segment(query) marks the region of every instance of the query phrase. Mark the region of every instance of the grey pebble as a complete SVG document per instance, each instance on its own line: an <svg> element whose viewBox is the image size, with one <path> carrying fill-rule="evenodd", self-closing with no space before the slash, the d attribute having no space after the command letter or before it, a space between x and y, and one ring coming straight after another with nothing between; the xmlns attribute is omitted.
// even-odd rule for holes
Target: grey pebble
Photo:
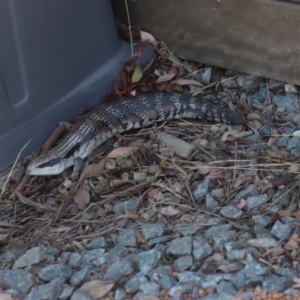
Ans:
<svg viewBox="0 0 300 300"><path fill-rule="evenodd" d="M289 278L296 277L297 277L297 274L295 270L293 269L280 267L275 270L275 274L280 275L286 277L291 277Z"/></svg>
<svg viewBox="0 0 300 300"><path fill-rule="evenodd" d="M123 214L127 212L130 212L133 208L136 202L136 201L132 199L128 199L126 200L117 202L114 206L113 208L113 212L117 214Z"/></svg>
<svg viewBox="0 0 300 300"><path fill-rule="evenodd" d="M37 264L45 259L46 259L47 255L44 252L40 247L35 247L33 248L28 250L18 259L16 261L13 266L13 269L21 268L33 265L33 264Z"/></svg>
<svg viewBox="0 0 300 300"><path fill-rule="evenodd" d="M231 224L226 224L224 225L219 225L213 226L205 231L205 237L208 238L213 239L216 243L218 239L219 239L223 241L227 241L231 239L236 235L236 231L234 230L230 230L233 228Z"/></svg>
<svg viewBox="0 0 300 300"><path fill-rule="evenodd" d="M291 225L290 223L284 224L278 220L277 220L273 226L271 232L271 233L279 239L286 239L290 237L291 231Z"/></svg>
<svg viewBox="0 0 300 300"><path fill-rule="evenodd" d="M278 203L284 206L288 206L290 203L290 198L291 194L290 189L287 185L285 188L276 192L272 198L272 203Z"/></svg>
<svg viewBox="0 0 300 300"><path fill-rule="evenodd" d="M287 289L292 287L293 283L293 282L291 279L273 274L265 278L263 282L263 289L270 293L275 292L281 292Z"/></svg>
<svg viewBox="0 0 300 300"><path fill-rule="evenodd" d="M294 149L298 149L299 145L299 138L297 137L293 137L289 139L286 147L288 151L289 150Z"/></svg>
<svg viewBox="0 0 300 300"><path fill-rule="evenodd" d="M166 252L167 255L172 255L176 257L186 255L190 255L192 252L192 238L190 237L184 237L180 238L177 238L171 241L170 245L167 247Z"/></svg>
<svg viewBox="0 0 300 300"><path fill-rule="evenodd" d="M243 211L239 209L232 205L228 205L224 207L223 207L220 212L224 217L235 220L239 219L243 214Z"/></svg>
<svg viewBox="0 0 300 300"><path fill-rule="evenodd" d="M178 274L178 276L179 282L185 284L189 284L191 285L200 287L201 285L201 283L204 277L205 276L199 273L189 271L185 271Z"/></svg>
<svg viewBox="0 0 300 300"><path fill-rule="evenodd" d="M235 295L237 292L236 288L233 285L230 281L227 281L223 280L218 283L216 288L218 293L225 293L229 295Z"/></svg>
<svg viewBox="0 0 300 300"><path fill-rule="evenodd" d="M263 215L254 215L253 214L252 219L255 224L258 224L262 226L263 227L265 227L271 224L272 220L272 217Z"/></svg>
<svg viewBox="0 0 300 300"><path fill-rule="evenodd" d="M72 275L72 268L69 266L67 265L56 264L52 265L49 265L44 268L40 271L39 276L42 280L46 281L50 281L54 279L58 278L63 282L67 281Z"/></svg>
<svg viewBox="0 0 300 300"><path fill-rule="evenodd" d="M148 246L152 247L153 245L160 244L164 244L169 241L173 239L175 237L172 235L164 235L166 236L157 237L159 238L150 239L148 242Z"/></svg>
<svg viewBox="0 0 300 300"><path fill-rule="evenodd" d="M126 258L119 258L109 266L106 271L104 275L104 280L114 280L116 281L125 276L133 273L133 269L131 265L129 260Z"/></svg>
<svg viewBox="0 0 300 300"><path fill-rule="evenodd" d="M149 283L149 281L146 277L145 275L140 272L139 272L128 281L124 286L127 293L133 293L139 290L140 286L145 283Z"/></svg>
<svg viewBox="0 0 300 300"><path fill-rule="evenodd" d="M227 258L231 260L235 260L234 259L239 261L243 260L245 256L246 250L242 245L234 242L228 242L224 244L226 245L225 246L226 254Z"/></svg>
<svg viewBox="0 0 300 300"><path fill-rule="evenodd" d="M289 113L296 111L297 109L294 103L297 101L298 97L293 93L286 93L286 95L275 95L272 100L272 103L278 107L281 108L285 108L285 110L288 114Z"/></svg>
<svg viewBox="0 0 300 300"><path fill-rule="evenodd" d="M126 293L124 289L120 288L118 288L115 292L114 296L114 300L125 300L126 298Z"/></svg>
<svg viewBox="0 0 300 300"><path fill-rule="evenodd" d="M118 244L123 246L130 247L136 247L137 245L136 241L135 232L136 231L128 229L124 229L120 231L118 237Z"/></svg>
<svg viewBox="0 0 300 300"><path fill-rule="evenodd" d="M280 137L277 141L276 143L278 147L283 148L287 147L289 139L288 137Z"/></svg>
<svg viewBox="0 0 300 300"><path fill-rule="evenodd" d="M72 294L74 290L74 287L71 286L67 284L65 284L64 283L63 288L59 296L59 298L60 300L64 300L69 299L69 298Z"/></svg>
<svg viewBox="0 0 300 300"><path fill-rule="evenodd" d="M284 293L284 294L292 296L296 296L299 295L299 290L293 288L289 288L285 290Z"/></svg>
<svg viewBox="0 0 300 300"><path fill-rule="evenodd" d="M155 250L156 249L151 249L151 250L144 252L139 253L137 256L137 260L139 268L139 269L143 274L147 274L150 270L154 269L158 263L162 255L161 251Z"/></svg>
<svg viewBox="0 0 300 300"><path fill-rule="evenodd" d="M181 272L186 270L190 268L193 264L193 257L190 255L186 256L184 256L180 257L174 261L174 267L176 271Z"/></svg>
<svg viewBox="0 0 300 300"><path fill-rule="evenodd" d="M78 286L84 283L89 277L90 273L92 269L90 266L84 266L82 269L74 273L70 280L70 283L74 286Z"/></svg>
<svg viewBox="0 0 300 300"><path fill-rule="evenodd" d="M100 257L103 257L105 253L105 249L101 248L97 248L99 249L87 250L82 253L82 258L81 260L83 264L89 264L94 260L95 260Z"/></svg>
<svg viewBox="0 0 300 300"><path fill-rule="evenodd" d="M270 136L272 132L275 128L275 126L273 122L269 121L265 123L259 128L258 133L259 131L260 135L265 136Z"/></svg>
<svg viewBox="0 0 300 300"><path fill-rule="evenodd" d="M165 230L165 225L160 223L155 223L157 224L143 224L142 227L142 232L144 239L148 241L149 240L155 238L160 237L164 234Z"/></svg>
<svg viewBox="0 0 300 300"><path fill-rule="evenodd" d="M91 250L99 248L105 248L107 247L107 243L104 237L101 236L101 237L96 238L90 241L85 247L87 250Z"/></svg>
<svg viewBox="0 0 300 300"><path fill-rule="evenodd" d="M153 281L160 285L162 288L168 291L169 290L174 286L177 285L177 282L175 278L172 274L171 268L168 266L162 265L149 272L148 276L153 280L150 281Z"/></svg>
<svg viewBox="0 0 300 300"><path fill-rule="evenodd" d="M235 204L237 204L239 203L241 199L246 199L252 196L253 196L257 195L258 191L256 185L254 184L250 184L244 189L239 192L238 193L234 198L232 202Z"/></svg>
<svg viewBox="0 0 300 300"><path fill-rule="evenodd" d="M270 239L275 239L275 238L269 230L265 228L258 224L256 224L253 228L254 233L256 238L261 239L265 238Z"/></svg>
<svg viewBox="0 0 300 300"><path fill-rule="evenodd" d="M181 234L181 235L185 236L189 236L195 234L199 229L199 227L194 225L189 225L181 224L177 224L179 225L175 225L175 230Z"/></svg>
<svg viewBox="0 0 300 300"><path fill-rule="evenodd" d="M56 278L46 284L40 285L37 286L32 288L30 292L24 299L25 300L47 300L58 299L60 294L63 289L64 282L59 278Z"/></svg>
<svg viewBox="0 0 300 300"><path fill-rule="evenodd" d="M0 271L0 287L4 289L15 289L19 291L24 294L28 292L35 282L33 275L28 272L24 270L20 270L14 269L16 270L6 270Z"/></svg>
<svg viewBox="0 0 300 300"><path fill-rule="evenodd" d="M199 237L195 237L193 240L193 256L196 261L199 260L203 260L212 254L212 249L206 238L201 236Z"/></svg>
<svg viewBox="0 0 300 300"><path fill-rule="evenodd" d="M119 245L117 245L117 246L113 248L108 252L94 260L92 262L94 265L99 266L104 264L109 261L114 259L114 258L122 256L128 254L128 249L123 246Z"/></svg>
<svg viewBox="0 0 300 300"><path fill-rule="evenodd" d="M204 198L210 189L211 188L211 184L210 180L205 180L205 181L198 185L194 191L193 190L193 195L197 203L201 202Z"/></svg>
<svg viewBox="0 0 300 300"><path fill-rule="evenodd" d="M268 200L268 195L266 194L261 194L263 195L251 196L246 199L247 203L246 208L249 210L258 207L260 205L265 204Z"/></svg>
<svg viewBox="0 0 300 300"><path fill-rule="evenodd" d="M69 255L68 259L68 263L73 267L77 267L80 263L82 258L82 255L79 254L74 252L71 252Z"/></svg>
<svg viewBox="0 0 300 300"><path fill-rule="evenodd" d="M160 287L157 283L153 282L148 282L140 285L139 289L142 291L143 295L147 295L158 296L160 292Z"/></svg>
<svg viewBox="0 0 300 300"><path fill-rule="evenodd" d="M215 208L219 206L219 202L212 197L208 192L205 197L205 203L206 207L214 209L212 208Z"/></svg>

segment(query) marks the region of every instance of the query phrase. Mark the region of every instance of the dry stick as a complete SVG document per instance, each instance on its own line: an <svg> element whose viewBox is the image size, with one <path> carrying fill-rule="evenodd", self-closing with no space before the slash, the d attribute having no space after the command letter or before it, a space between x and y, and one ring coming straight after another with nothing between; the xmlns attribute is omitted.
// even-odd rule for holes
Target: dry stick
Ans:
<svg viewBox="0 0 300 300"><path fill-rule="evenodd" d="M121 222L113 227L103 231L97 232L91 234L78 236L73 239L88 239L93 238L107 234L111 234L112 233L116 230L122 229L127 223L129 218L127 218L122 220L121 221ZM135 212L138 208L145 195L149 192L150 189L148 189L139 197L130 213L131 214Z"/></svg>

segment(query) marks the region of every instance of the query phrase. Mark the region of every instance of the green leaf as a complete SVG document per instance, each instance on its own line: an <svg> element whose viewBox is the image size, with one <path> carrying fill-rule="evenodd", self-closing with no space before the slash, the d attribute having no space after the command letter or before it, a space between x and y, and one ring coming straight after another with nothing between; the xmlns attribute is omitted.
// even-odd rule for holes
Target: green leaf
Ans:
<svg viewBox="0 0 300 300"><path fill-rule="evenodd" d="M133 73L132 78L132 83L136 83L139 82L143 75L143 72L140 66L136 66L136 67Z"/></svg>

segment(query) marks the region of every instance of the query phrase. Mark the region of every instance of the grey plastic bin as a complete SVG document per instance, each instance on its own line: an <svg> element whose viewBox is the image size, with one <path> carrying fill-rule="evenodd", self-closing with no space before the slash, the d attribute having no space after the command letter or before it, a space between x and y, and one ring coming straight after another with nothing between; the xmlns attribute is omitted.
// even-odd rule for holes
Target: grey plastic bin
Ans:
<svg viewBox="0 0 300 300"><path fill-rule="evenodd" d="M110 2L109 0L96 0L90 1L80 0L0 0L0 7L0 170L12 164L23 146L30 140L29 144L22 153L22 157L43 143L48 136L56 127L59 121L72 119L88 108L99 105L101 100L111 92L113 80L119 77L121 68L124 62L130 58L130 45L118 39Z"/></svg>

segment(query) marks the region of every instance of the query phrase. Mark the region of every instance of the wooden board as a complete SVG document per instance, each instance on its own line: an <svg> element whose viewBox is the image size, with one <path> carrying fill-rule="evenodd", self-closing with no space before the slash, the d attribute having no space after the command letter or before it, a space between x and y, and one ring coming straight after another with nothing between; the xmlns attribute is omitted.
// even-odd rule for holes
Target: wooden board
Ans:
<svg viewBox="0 0 300 300"><path fill-rule="evenodd" d="M178 56L188 59L243 72L262 76L300 85L300 4L294 2L269 0L144 0L128 0L131 24L138 25L144 30L153 34L156 39L164 41L171 51ZM112 0L116 17L123 23L127 23L127 16L124 1Z"/></svg>

